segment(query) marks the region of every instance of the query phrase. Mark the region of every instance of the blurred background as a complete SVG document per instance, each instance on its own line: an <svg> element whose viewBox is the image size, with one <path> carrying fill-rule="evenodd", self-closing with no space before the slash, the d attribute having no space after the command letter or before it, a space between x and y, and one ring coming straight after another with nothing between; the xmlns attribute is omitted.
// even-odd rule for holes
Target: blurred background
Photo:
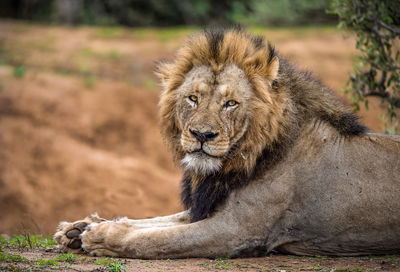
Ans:
<svg viewBox="0 0 400 272"><path fill-rule="evenodd" d="M331 2L323 0L236 0L232 1L192 0L96 0L1 0L0 5L0 233L53 233L59 221L78 220L95 211L107 218L122 216L136 218L164 215L182 210L179 201L180 169L174 166L159 134L157 105L160 88L153 72L155 60L172 59L175 51L188 35L208 25L221 26L240 24L245 26L252 32L263 36L277 47L278 51L301 69L309 70L346 100L347 96L338 91L346 86L357 55L354 33L338 31L338 16L326 12ZM370 100L368 112L362 105L359 113L363 122L373 130L383 132L384 128L379 116L386 108L374 100Z"/></svg>
<svg viewBox="0 0 400 272"><path fill-rule="evenodd" d="M327 15L325 11L328 7L330 1L324 0L223 0L219 1L205 0L101 0L2 0L0 6L0 16L46 23L60 23L74 25L84 24L89 25L122 25L134 27L143 26L156 26L163 27L167 26L186 25L234 24L273 25L282 25L331 24L338 23L335 15Z"/></svg>

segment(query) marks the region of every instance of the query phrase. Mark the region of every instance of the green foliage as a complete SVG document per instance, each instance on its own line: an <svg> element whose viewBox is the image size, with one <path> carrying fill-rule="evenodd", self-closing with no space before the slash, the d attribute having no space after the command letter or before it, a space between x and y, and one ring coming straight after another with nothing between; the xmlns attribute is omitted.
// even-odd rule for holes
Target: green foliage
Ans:
<svg viewBox="0 0 400 272"><path fill-rule="evenodd" d="M126 266L126 265L112 258L102 258L102 259L94 263L98 265L102 265L110 272L126 272L127 267Z"/></svg>
<svg viewBox="0 0 400 272"><path fill-rule="evenodd" d="M70 266L70 264L75 262L78 260L77 256L71 253L65 254L60 254L57 258L51 259L42 259L30 260L18 254L14 254L6 252L0 252L0 262L13 263L17 264L20 263L30 264L31 266L28 271L41 271L51 269L57 269L63 268L68 269ZM121 272L126 270L121 269L117 270L119 266L116 262L109 265L113 268L107 270L113 272ZM26 271L24 270L15 270L17 271ZM67 264L61 264L65 262Z"/></svg>
<svg viewBox="0 0 400 272"><path fill-rule="evenodd" d="M324 12L329 0L283 0L279 1L273 0L188 0L180 1L158 0L86 0L74 1L70 0L60 1L40 0L20 1L18 5L13 5L14 0L2 0L0 4L0 16L49 22L53 21L71 24L78 24L101 25L107 26L114 25L143 26L200 25L225 25L238 23L243 24L276 25L323 24L336 22L336 16L328 15Z"/></svg>
<svg viewBox="0 0 400 272"><path fill-rule="evenodd" d="M52 4L53 0L40 0L18 1L13 0L5 1L1 0L0 3L0 17L10 17L10 14L14 18L30 20L34 20L44 22L48 22L52 19L53 8Z"/></svg>
<svg viewBox="0 0 400 272"><path fill-rule="evenodd" d="M88 88L92 88L94 86L96 79L96 77L92 75L87 75L89 76L85 76L84 81L86 87Z"/></svg>
<svg viewBox="0 0 400 272"><path fill-rule="evenodd" d="M326 24L334 22L337 20L336 16L331 15L327 15L325 11L329 5L329 0L310 0L306 1L302 0L283 0L279 1L273 0L251 0L249 5L251 8L250 12L246 12L244 8L238 8L239 13L246 14L245 16L241 16L234 20L235 22L240 23L254 24L258 25L291 26L315 24Z"/></svg>
<svg viewBox="0 0 400 272"><path fill-rule="evenodd" d="M58 267L59 264L58 264L57 260L53 259L37 259L36 262L39 266L49 266Z"/></svg>
<svg viewBox="0 0 400 272"><path fill-rule="evenodd" d="M21 250L30 249L44 249L48 247L52 247L56 245L56 243L52 237L45 237L42 235L32 235L26 234L24 235L15 235L11 238L9 239L3 238L5 237L0 237L0 246L4 248L9 248Z"/></svg>
<svg viewBox="0 0 400 272"><path fill-rule="evenodd" d="M397 113L400 106L400 54L399 50L400 26L400 2L388 0L331 0L330 12L337 14L340 19L339 28L344 29L349 29L355 32L357 38L356 47L361 53L354 68L354 73L351 77L345 92L349 93L355 110L359 110L362 102L368 109L368 97L379 97L381 101L387 105L388 120L381 118L387 128L391 124L392 128L386 132L395 132L397 125Z"/></svg>
<svg viewBox="0 0 400 272"><path fill-rule="evenodd" d="M101 265L107 265L111 263L111 259L109 258L104 258L100 259L101 260L95 262L94 264Z"/></svg>
<svg viewBox="0 0 400 272"><path fill-rule="evenodd" d="M122 55L120 52L113 50L109 51L106 54L107 58L111 60L116 60L121 59Z"/></svg>
<svg viewBox="0 0 400 272"><path fill-rule="evenodd" d="M21 262L26 263L30 261L26 258L18 254L13 254L6 252L0 252L0 262Z"/></svg>
<svg viewBox="0 0 400 272"><path fill-rule="evenodd" d="M231 270L231 265L232 267L233 262L228 259L224 258L217 258L213 261L215 262L214 267L216 269Z"/></svg>
<svg viewBox="0 0 400 272"><path fill-rule="evenodd" d="M64 253L66 254L61 254L54 260L58 261L72 263L78 260L78 258L75 254L71 253Z"/></svg>
<svg viewBox="0 0 400 272"><path fill-rule="evenodd" d="M109 270L107 271L114 272L126 272L127 270L126 265L116 261L111 264L110 264L105 267Z"/></svg>
<svg viewBox="0 0 400 272"><path fill-rule="evenodd" d="M23 66L15 66L13 70L13 75L17 78L22 78L25 74L25 67Z"/></svg>

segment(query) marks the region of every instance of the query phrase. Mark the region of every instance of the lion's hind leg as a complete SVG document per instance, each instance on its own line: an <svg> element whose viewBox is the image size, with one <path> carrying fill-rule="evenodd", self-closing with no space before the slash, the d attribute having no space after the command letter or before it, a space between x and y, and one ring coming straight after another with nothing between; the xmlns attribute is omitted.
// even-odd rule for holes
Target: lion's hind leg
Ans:
<svg viewBox="0 0 400 272"><path fill-rule="evenodd" d="M76 253L82 251L81 245L82 245L80 236L85 230L88 225L92 223L97 223L102 222L107 220L99 217L97 213L93 213L84 219L73 222L60 222L60 223L55 234L54 233L54 238L58 244L59 249L65 252L74 252Z"/></svg>

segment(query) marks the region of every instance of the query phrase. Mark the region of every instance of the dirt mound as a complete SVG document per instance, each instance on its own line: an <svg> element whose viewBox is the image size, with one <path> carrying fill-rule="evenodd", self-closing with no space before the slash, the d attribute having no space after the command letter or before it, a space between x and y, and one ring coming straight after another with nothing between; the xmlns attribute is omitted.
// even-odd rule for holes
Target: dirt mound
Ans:
<svg viewBox="0 0 400 272"><path fill-rule="evenodd" d="M37 74L28 74L22 79L9 79L0 96L0 147L0 206L2 211L0 215L0 232L15 233L16 227L32 229L37 232L53 232L59 220L75 220L95 211L105 217L128 216L135 218L154 216L179 211L178 189L179 175L174 168L159 136L156 101L158 96L157 92L144 92L121 84L104 81L98 82L95 91L85 87L81 80L43 73ZM3 70L3 74L11 74Z"/></svg>

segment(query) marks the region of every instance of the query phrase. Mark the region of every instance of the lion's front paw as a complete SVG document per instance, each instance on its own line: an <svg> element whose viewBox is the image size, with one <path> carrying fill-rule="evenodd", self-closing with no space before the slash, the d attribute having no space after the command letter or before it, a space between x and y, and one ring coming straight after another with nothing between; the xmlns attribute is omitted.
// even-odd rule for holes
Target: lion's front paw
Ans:
<svg viewBox="0 0 400 272"><path fill-rule="evenodd" d="M109 256L114 257L121 255L116 252L120 252L123 245L123 239L125 232L120 230L126 230L127 225L119 222L113 221L105 221L107 222L92 223L86 227L85 231L81 235L82 244L82 248L92 256Z"/></svg>
<svg viewBox="0 0 400 272"><path fill-rule="evenodd" d="M82 246L81 235L85 230L88 225L95 222L101 222L106 220L101 218L95 213L94 213L82 220L77 221L72 223L68 222L60 222L60 223L55 234L54 233L54 238L58 244L59 248L63 251L68 252L74 252L76 253L82 251Z"/></svg>

